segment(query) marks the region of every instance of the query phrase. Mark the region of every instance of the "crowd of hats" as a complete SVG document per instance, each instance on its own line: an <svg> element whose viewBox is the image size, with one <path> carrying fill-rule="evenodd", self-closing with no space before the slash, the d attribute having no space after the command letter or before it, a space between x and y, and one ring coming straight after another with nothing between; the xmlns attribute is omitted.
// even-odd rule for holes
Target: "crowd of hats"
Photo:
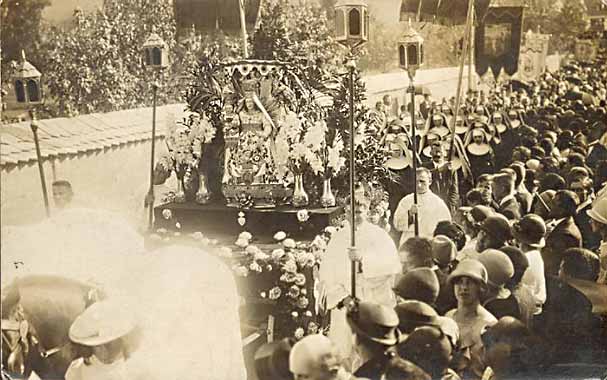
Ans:
<svg viewBox="0 0 607 380"><path fill-rule="evenodd" d="M453 378L465 374L470 358L461 349L460 326L444 313L458 307L452 285L463 276L478 283L483 290L482 303L498 320L480 335L485 349L483 359L495 379L546 375L560 362L583 362L603 364L607 362L607 241L607 191L603 190L607 182L607 74L605 59L602 54L596 61L567 64L560 72L544 74L531 84L509 83L486 96L471 93L464 103L465 114L455 127L464 138L466 148L475 142L497 154L491 166L472 171L472 187L462 194L462 206L452 222L439 222L432 238L418 238L403 245L410 254L427 257L420 267L406 269L394 282L394 293L399 301L394 309L370 302L355 301L348 307L347 320L358 344L372 343L384 348L383 375L407 373L410 379ZM327 337L312 334L299 341L285 340L265 345L257 352L256 367L260 379L289 379L295 374L316 378L311 374L320 367L333 374L345 371L335 347ZM450 118L453 114L447 101L431 110L422 137L422 146L430 147L449 139ZM541 275L545 285L545 299L538 303L523 281L535 263L528 252L536 252L544 266ZM491 186L514 190L508 196L516 199L516 210L503 210L500 203L506 197L491 193ZM515 300L517 313L509 313L504 305L491 307L491 303L504 295ZM500 154L500 146L509 138L516 143ZM485 155L484 147L465 150L472 155ZM407 134L411 119L404 114L402 132Z"/></svg>

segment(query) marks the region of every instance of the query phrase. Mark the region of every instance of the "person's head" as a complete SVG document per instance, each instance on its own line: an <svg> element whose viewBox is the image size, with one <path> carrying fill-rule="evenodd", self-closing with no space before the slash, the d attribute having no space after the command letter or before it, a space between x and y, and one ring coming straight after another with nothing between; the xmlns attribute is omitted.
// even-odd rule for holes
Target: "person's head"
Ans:
<svg viewBox="0 0 607 380"><path fill-rule="evenodd" d="M370 201L366 192L363 186L359 184L355 190L355 209L354 213L356 225L359 226L367 220L370 205ZM350 202L350 198L348 197L345 209L348 220L350 220L351 211Z"/></svg>
<svg viewBox="0 0 607 380"><path fill-rule="evenodd" d="M70 182L63 180L59 180L52 183L52 191L54 203L57 208L62 209L68 206L72 200L73 196L73 191Z"/></svg>
<svg viewBox="0 0 607 380"><path fill-rule="evenodd" d="M495 197L498 201L509 195L513 194L515 190L515 183L514 176L509 173L505 172L498 174L493 177L493 192Z"/></svg>
<svg viewBox="0 0 607 380"><path fill-rule="evenodd" d="M476 188L480 189L484 201L489 203L485 205L491 204L493 197L493 184L492 177L487 174L483 174L478 177L476 185Z"/></svg>
<svg viewBox="0 0 607 380"><path fill-rule="evenodd" d="M543 173L539 186L539 191L542 192L548 190L553 190L557 191L561 190L566 189L566 183L563 177L556 173Z"/></svg>
<svg viewBox="0 0 607 380"><path fill-rule="evenodd" d="M466 259L461 261L448 278L448 282L454 286L454 293L458 303L458 308L462 306L472 306L479 305L481 300L482 295L486 289L488 276L487 272L484 266L480 261L473 259Z"/></svg>
<svg viewBox="0 0 607 380"><path fill-rule="evenodd" d="M436 142L432 144L431 149L431 156L433 161L436 162L442 162L442 159L443 161L445 155L443 147L440 142Z"/></svg>
<svg viewBox="0 0 607 380"><path fill-rule="evenodd" d="M547 190L542 192L537 196L534 199L532 203L532 213L537 215L544 219L544 220L548 219L550 209L550 205L556 193L556 190Z"/></svg>
<svg viewBox="0 0 607 380"><path fill-rule="evenodd" d="M127 347L124 339L137 328L135 320L131 314L125 312L123 305L111 299L95 302L90 306L75 319L69 329L69 337L72 342L90 348L93 355L100 361L105 364L110 364L127 356Z"/></svg>
<svg viewBox="0 0 607 380"><path fill-rule="evenodd" d="M383 110L384 112L384 105L381 101L377 101L379 102L376 102L375 107L376 111L382 112Z"/></svg>
<svg viewBox="0 0 607 380"><path fill-rule="evenodd" d="M255 103L252 97L248 96L246 97L245 98L245 103L246 110L250 111L255 110Z"/></svg>
<svg viewBox="0 0 607 380"><path fill-rule="evenodd" d="M289 356L294 344L296 343L294 338L284 338L284 339L263 344L262 346L258 348L254 355L255 371L259 380L289 380L293 379L293 375L290 370Z"/></svg>
<svg viewBox="0 0 607 380"><path fill-rule="evenodd" d="M293 375L294 380L337 380L340 373L344 371L340 361L337 349L328 337L321 334L315 334L306 336L292 346L289 356L289 368Z"/></svg>
<svg viewBox="0 0 607 380"><path fill-rule="evenodd" d="M511 290L518 286L525 272L529 266L529 262L527 258L523 252L518 248L511 246L505 246L499 250L503 252L510 258L514 268L514 273L510 281L506 285L507 288Z"/></svg>
<svg viewBox="0 0 607 380"><path fill-rule="evenodd" d="M538 215L530 213L524 216L519 220L513 223L512 228L513 235L515 239L524 250L527 251L534 249L542 249L545 245L545 237L547 229L543 218Z"/></svg>
<svg viewBox="0 0 607 380"><path fill-rule="evenodd" d="M426 168L418 168L416 173L417 179L417 184L416 182L417 190L418 194L423 194L429 191L432 180L432 176L430 171Z"/></svg>
<svg viewBox="0 0 607 380"><path fill-rule="evenodd" d="M600 264L599 257L592 251L582 248L569 248L564 252L559 272L559 276L572 278L594 282L597 280L600 268Z"/></svg>
<svg viewBox="0 0 607 380"><path fill-rule="evenodd" d="M404 300L406 301L399 302L394 309L399 319L399 331L403 334L408 335L416 329L422 326L434 326L438 324L438 314L433 307L428 304L421 301L413 300ZM401 341L402 339L404 336L401 336Z"/></svg>
<svg viewBox="0 0 607 380"><path fill-rule="evenodd" d="M398 316L394 310L386 306L370 302L357 302L355 305L349 308L346 315L346 319L353 333L355 350L363 357L377 357L383 355L389 347L393 346L399 341L399 333L397 328L399 323Z"/></svg>
<svg viewBox="0 0 607 380"><path fill-rule="evenodd" d="M484 205L485 203L483 199L482 193L480 189L478 188L474 188L467 192L466 194L466 205L469 207L474 207L478 205Z"/></svg>
<svg viewBox="0 0 607 380"><path fill-rule="evenodd" d="M403 269L403 273L409 270L417 268L426 267L431 268L434 264L432 254L432 244L430 239L422 237L411 237L405 241L398 251Z"/></svg>
<svg viewBox="0 0 607 380"><path fill-rule="evenodd" d="M593 232L600 234L603 239L607 238L607 200L606 196L601 198L597 199L592 203L592 208L586 212L590 218L591 225Z"/></svg>
<svg viewBox="0 0 607 380"><path fill-rule="evenodd" d="M524 146L519 146L515 148L514 147L512 154L512 160L514 161L527 162L530 158L531 160L531 150L528 148Z"/></svg>
<svg viewBox="0 0 607 380"><path fill-rule="evenodd" d="M477 236L476 251L481 252L487 249L498 249L504 246L506 242L512 239L512 232L508 220L502 214L495 214L486 218L481 225L479 233Z"/></svg>
<svg viewBox="0 0 607 380"><path fill-rule="evenodd" d="M432 252L434 260L438 267L444 270L448 268L452 264L455 259L458 250L454 242L448 237L444 235L436 235L432 241Z"/></svg>
<svg viewBox="0 0 607 380"><path fill-rule="evenodd" d="M443 235L450 239L455 245L457 251L463 249L466 243L466 237L465 232L463 227L457 223L452 221L445 220L438 222L434 231L433 232L433 236Z"/></svg>
<svg viewBox="0 0 607 380"><path fill-rule="evenodd" d="M434 378L436 379L440 378L448 368L452 355L452 348L448 338L438 327L430 326L424 326L418 328L411 333L404 342L400 343L397 347L398 354L402 357L406 358L420 367Z"/></svg>
<svg viewBox="0 0 607 380"><path fill-rule="evenodd" d="M418 366L411 362L398 356L393 356L386 364L384 374L382 378L384 380L431 380L431 376Z"/></svg>
<svg viewBox="0 0 607 380"><path fill-rule="evenodd" d="M502 251L493 249L488 249L478 256L478 260L482 263L487 271L488 278L487 280L488 288L493 292L497 293L511 280L514 275L514 267L512 262L508 256Z"/></svg>
<svg viewBox="0 0 607 380"><path fill-rule="evenodd" d="M519 187L524 180L525 180L526 170L524 164L521 162L514 162L509 166L515 173L515 187Z"/></svg>
<svg viewBox="0 0 607 380"><path fill-rule="evenodd" d="M510 316L506 316L499 319L497 323L487 329L481 336L484 348L484 362L491 367L495 374L496 379L521 378L532 378L537 376L530 375L528 371L533 371L541 361L542 353L536 346L537 339L532 334L525 324L518 320Z"/></svg>
<svg viewBox="0 0 607 380"><path fill-rule="evenodd" d="M432 269L425 267L421 267L409 270L399 278L393 290L399 300L416 300L430 305L434 305L438 297L440 286L438 278L436 274Z"/></svg>
<svg viewBox="0 0 607 380"><path fill-rule="evenodd" d="M559 234L555 236L549 235L546 241L546 246L541 251L542 258L544 262L544 270L546 274L555 276L558 274L565 251L570 248L578 248L580 244L581 236L574 236L567 234Z"/></svg>
<svg viewBox="0 0 607 380"><path fill-rule="evenodd" d="M485 135L484 131L480 128L474 128L472 132L472 141L476 144L483 144L485 141Z"/></svg>
<svg viewBox="0 0 607 380"><path fill-rule="evenodd" d="M590 178L582 178L577 181L572 182L569 187L571 191L575 193L579 200L580 204L587 200L592 191L592 187L593 183Z"/></svg>
<svg viewBox="0 0 607 380"><path fill-rule="evenodd" d="M575 216L577 207L579 203L579 199L575 193L569 190L561 190L556 192L555 196L550 205L550 209L549 217L556 219Z"/></svg>

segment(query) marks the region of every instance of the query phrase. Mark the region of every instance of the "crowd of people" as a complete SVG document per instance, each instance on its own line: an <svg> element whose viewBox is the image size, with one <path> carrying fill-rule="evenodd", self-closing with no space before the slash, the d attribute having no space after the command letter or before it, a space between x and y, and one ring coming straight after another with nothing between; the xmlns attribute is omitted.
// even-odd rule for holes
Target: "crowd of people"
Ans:
<svg viewBox="0 0 607 380"><path fill-rule="evenodd" d="M357 249L348 249L349 228L340 229L330 243L320 269L320 306L332 314L327 335L310 335L297 342L286 339L262 347L255 358L260 379L485 379L544 378L557 366L560 375L566 374L564 364L579 368L607 364L607 94L607 73L604 59L591 63L571 63L558 72L544 74L534 83L511 82L487 94L470 92L463 102L460 116L453 122L454 100L435 102L427 95L416 111L416 125L412 125L409 106L395 107L388 96L373 111L372 133L377 133L390 155L387 164L396 179L390 189L391 231L380 230L365 218L369 204L363 186L356 193ZM350 260L359 261L355 298L350 298ZM412 127L417 128L416 152L412 140ZM412 160L418 160L417 172L413 172Z"/></svg>

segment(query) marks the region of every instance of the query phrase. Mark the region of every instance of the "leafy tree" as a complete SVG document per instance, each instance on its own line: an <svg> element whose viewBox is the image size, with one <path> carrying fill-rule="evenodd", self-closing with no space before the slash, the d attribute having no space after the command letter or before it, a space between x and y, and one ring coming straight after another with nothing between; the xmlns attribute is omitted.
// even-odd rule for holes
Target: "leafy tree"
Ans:
<svg viewBox="0 0 607 380"><path fill-rule="evenodd" d="M292 58L291 44L287 16L289 5L287 0L273 0L262 3L261 18L258 26L250 38L251 52L251 58L260 59L270 59L288 61Z"/></svg>
<svg viewBox="0 0 607 380"><path fill-rule="evenodd" d="M561 41L562 43L558 46L563 46L570 51L573 51L576 40L577 37L586 29L587 23L585 19L585 6L582 0L563 0L563 5L559 13L554 20L555 25L554 32Z"/></svg>
<svg viewBox="0 0 607 380"><path fill-rule="evenodd" d="M25 50L29 57L35 49L36 51L41 40L42 18L42 11L51 3L50 0L4 0L0 3L2 46L2 60L7 62L19 59L21 50Z"/></svg>

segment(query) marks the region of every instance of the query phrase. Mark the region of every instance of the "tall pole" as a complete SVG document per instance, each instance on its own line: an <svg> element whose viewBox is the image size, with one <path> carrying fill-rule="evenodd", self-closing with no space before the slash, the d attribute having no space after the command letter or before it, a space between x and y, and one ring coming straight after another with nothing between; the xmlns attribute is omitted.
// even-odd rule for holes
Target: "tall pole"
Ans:
<svg viewBox="0 0 607 380"><path fill-rule="evenodd" d="M241 31L243 47L244 58L248 58L248 49L247 36L246 25L245 14L244 1L246 0L238 0L239 4L240 21L241 27ZM261 3L260 6L261 8Z"/></svg>
<svg viewBox="0 0 607 380"><path fill-rule="evenodd" d="M470 0L472 10L470 14L470 21L471 25L469 34L468 47L469 58L468 75L468 91L470 94L473 90L473 77L474 73L473 69L474 61L474 35L475 37L474 28L474 1Z"/></svg>
<svg viewBox="0 0 607 380"><path fill-rule="evenodd" d="M415 94L414 77L414 72L410 69L408 73L409 77L409 90L411 93L411 107L410 107L412 127L412 143L413 157L412 164L413 168L414 184L414 190L413 194L414 198L414 204L416 208L418 204L417 181L417 144L416 137L417 139L416 130ZM418 214L417 211L414 215L414 232L416 237L419 236L419 223Z"/></svg>
<svg viewBox="0 0 607 380"><path fill-rule="evenodd" d="M473 4L474 0L469 0L467 14L467 21L465 30L463 51L461 57L458 80L455 108L454 115L452 119L451 132L451 139L450 146L448 154L448 159L451 163L453 154L456 135L455 131L455 127L456 121L460 111L462 81L464 66L467 54L467 50L465 50L469 48L469 36L472 31L472 16Z"/></svg>
<svg viewBox="0 0 607 380"><path fill-rule="evenodd" d="M33 133L34 140L36 152L41 185L43 195L43 199L47 218L50 217L50 209L48 197L47 189L42 160L38 136L37 132L38 128L38 122L37 122L35 110L32 110L31 115L31 120L30 127Z"/></svg>
<svg viewBox="0 0 607 380"><path fill-rule="evenodd" d="M148 230L152 232L153 226L154 198L154 169L155 149L156 127L156 114L157 92L159 85L156 81L152 84L153 96L153 103L152 126L151 156L150 161L150 184L148 194Z"/></svg>
<svg viewBox="0 0 607 380"><path fill-rule="evenodd" d="M356 230L355 209L356 205L355 196L355 139L354 112L354 77L355 67L353 55L348 63L349 69L349 108L350 112L349 117L350 141L350 160L349 164L350 168L349 176L350 194L350 221L351 233L350 250L353 255L356 249ZM356 285L357 263L354 259L351 262L351 294L354 299L356 296Z"/></svg>

